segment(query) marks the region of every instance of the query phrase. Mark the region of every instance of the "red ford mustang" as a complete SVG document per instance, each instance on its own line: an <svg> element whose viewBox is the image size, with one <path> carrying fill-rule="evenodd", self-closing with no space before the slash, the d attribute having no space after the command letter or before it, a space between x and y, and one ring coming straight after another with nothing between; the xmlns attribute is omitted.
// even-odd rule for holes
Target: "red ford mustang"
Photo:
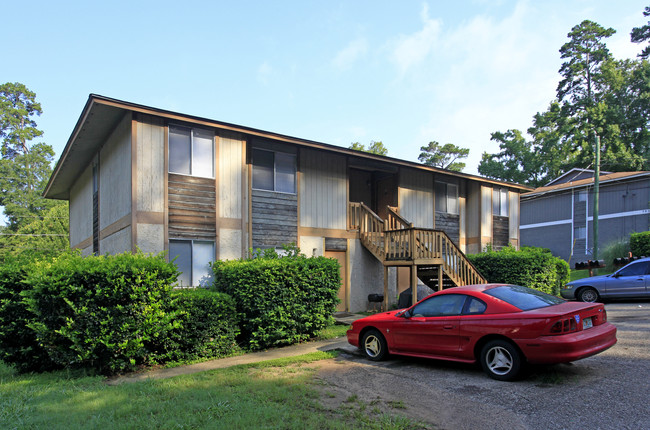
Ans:
<svg viewBox="0 0 650 430"><path fill-rule="evenodd" d="M472 363L478 361L489 376L499 380L513 380L525 363L556 363L571 362L600 353L616 343L616 328L609 322L603 304L571 302L525 287L500 284L485 284L451 288L432 294L408 309L380 313L355 321L347 332L348 342L362 349L370 360L383 360L390 353L395 354Z"/></svg>

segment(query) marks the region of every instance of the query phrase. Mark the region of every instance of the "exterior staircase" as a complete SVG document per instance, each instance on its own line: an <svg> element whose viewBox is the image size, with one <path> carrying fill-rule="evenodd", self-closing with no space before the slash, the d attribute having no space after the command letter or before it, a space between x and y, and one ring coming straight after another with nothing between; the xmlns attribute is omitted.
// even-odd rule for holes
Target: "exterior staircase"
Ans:
<svg viewBox="0 0 650 430"><path fill-rule="evenodd" d="M362 203L349 203L349 229L359 231L360 242L386 267L411 266L418 279L434 290L464 285L486 283L485 279L444 231L440 230L415 227L398 213L397 208L387 207L387 219L383 219Z"/></svg>

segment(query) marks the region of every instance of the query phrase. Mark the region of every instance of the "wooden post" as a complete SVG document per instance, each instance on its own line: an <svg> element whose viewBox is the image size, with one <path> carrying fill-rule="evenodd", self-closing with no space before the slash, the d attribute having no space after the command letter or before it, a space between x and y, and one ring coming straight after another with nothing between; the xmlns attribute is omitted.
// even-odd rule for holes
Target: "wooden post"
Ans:
<svg viewBox="0 0 650 430"><path fill-rule="evenodd" d="M383 307L383 311L387 311L388 309L388 266L384 266L384 296Z"/></svg>
<svg viewBox="0 0 650 430"><path fill-rule="evenodd" d="M412 301L413 306L418 301L417 292L417 266L412 264L411 269L411 279Z"/></svg>
<svg viewBox="0 0 650 430"><path fill-rule="evenodd" d="M442 291L443 289L443 264L439 265L438 274L438 291Z"/></svg>

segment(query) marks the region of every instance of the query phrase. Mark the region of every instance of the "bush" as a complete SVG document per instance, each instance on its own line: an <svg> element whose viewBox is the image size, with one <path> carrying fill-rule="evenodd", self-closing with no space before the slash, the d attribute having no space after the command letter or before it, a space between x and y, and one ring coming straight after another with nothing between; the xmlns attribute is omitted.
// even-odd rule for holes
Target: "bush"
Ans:
<svg viewBox="0 0 650 430"><path fill-rule="evenodd" d="M341 283L338 261L322 257L307 258L295 251L282 258L269 254L262 258L247 260L220 261L213 264L214 284L217 290L230 294L235 300L238 312L243 313L242 336L252 349L260 349L275 346L291 344L311 338L320 330L327 326L338 302L337 294Z"/></svg>
<svg viewBox="0 0 650 430"><path fill-rule="evenodd" d="M228 355L237 350L236 338L239 333L239 319L234 300L229 295L222 293L199 288L200 289L184 289L174 290L172 294L174 306L178 315L177 319L178 327L172 330L169 337L167 348L170 354L170 358L176 360L190 360L207 357L216 357Z"/></svg>
<svg viewBox="0 0 650 430"><path fill-rule="evenodd" d="M509 246L499 251L491 251L467 256L472 263L486 279L490 283L504 283L524 286L542 291L554 295L558 295L562 285L569 281L569 266L565 261L552 255L548 250L530 247L524 247L518 251Z"/></svg>
<svg viewBox="0 0 650 430"><path fill-rule="evenodd" d="M630 250L634 256L638 257L643 256L650 257L650 230L645 232L637 233L632 233L630 236Z"/></svg>
<svg viewBox="0 0 650 430"><path fill-rule="evenodd" d="M58 366L50 360L47 352L39 343L35 332L27 326L34 322L35 315L28 310L21 294L28 286L24 281L27 271L26 262L13 260L4 262L0 267L0 360L12 365L20 372L41 371L53 370Z"/></svg>
<svg viewBox="0 0 650 430"><path fill-rule="evenodd" d="M601 257L605 262L606 268L605 270L609 272L613 272L615 268L614 265L614 259L617 258L627 257L630 250L630 242L626 239L620 239L611 242L606 245L602 252Z"/></svg>
<svg viewBox="0 0 650 430"><path fill-rule="evenodd" d="M53 260L35 262L25 280L32 287L24 292L28 309L36 316L28 326L35 331L39 342L48 352L50 359L59 366L91 368L106 374L133 370L140 365L155 362L158 355L164 352L162 347L170 331L178 327L175 314L172 310L171 290L178 274L175 264L167 263L162 255L154 257L128 253L112 256L81 257L78 253L67 253Z"/></svg>

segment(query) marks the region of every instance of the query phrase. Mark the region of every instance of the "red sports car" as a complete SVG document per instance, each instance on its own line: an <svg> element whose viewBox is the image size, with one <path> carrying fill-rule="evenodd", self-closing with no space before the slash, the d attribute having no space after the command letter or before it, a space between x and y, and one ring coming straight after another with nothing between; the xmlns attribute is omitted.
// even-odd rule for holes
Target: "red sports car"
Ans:
<svg viewBox="0 0 650 430"><path fill-rule="evenodd" d="M388 353L470 363L478 361L489 376L498 380L513 380L525 363L556 363L571 362L600 353L616 343L616 327L607 322L606 310L602 304L571 302L525 287L501 284L485 284L452 288L437 292L425 298L410 308L376 314L355 321L347 332L348 342L362 349L370 360L383 360Z"/></svg>

